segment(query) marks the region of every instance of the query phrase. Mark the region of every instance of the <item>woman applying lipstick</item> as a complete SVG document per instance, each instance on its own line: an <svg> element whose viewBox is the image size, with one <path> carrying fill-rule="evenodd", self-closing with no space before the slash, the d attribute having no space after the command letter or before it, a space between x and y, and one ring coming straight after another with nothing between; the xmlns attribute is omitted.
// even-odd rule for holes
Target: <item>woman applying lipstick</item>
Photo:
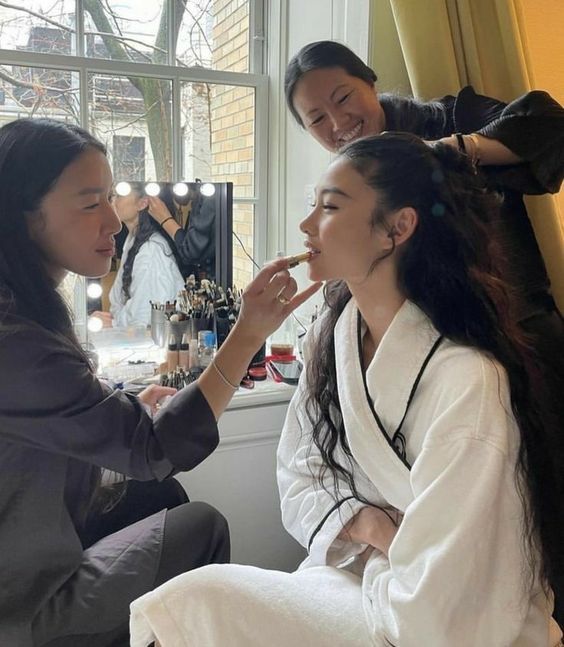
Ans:
<svg viewBox="0 0 564 647"><path fill-rule="evenodd" d="M98 278L109 272L116 234L122 227L113 207L112 176L104 146L81 128L47 119L21 119L0 127L0 376L0 507L0 644L22 647L128 646L129 602L177 574L210 562L229 560L229 536L224 518L204 503L187 503L168 511L161 510L90 544L84 533L88 516L99 505L101 468L142 480L163 480L196 466L212 452L218 443L217 420L229 402L255 353L286 316L320 286L315 285L299 294L283 258L263 268L243 294L239 319L213 361L196 382L175 394L166 408L151 416L159 399L175 391L154 385L135 397L113 390L98 381L74 333L71 318L57 288L67 272Z"/></svg>
<svg viewBox="0 0 564 647"><path fill-rule="evenodd" d="M315 205L300 226L309 248L317 253L308 260L309 279L326 282L326 307L304 340L304 370L288 412L278 451L278 475L283 523L290 534L308 551L308 557L294 574L237 565L210 565L179 576L132 603L132 647L145 647L154 639L162 647L190 645L245 647L303 645L311 647L364 647L386 645L406 647L554 647L562 634L551 617L554 595L563 593L564 524L561 431L553 418L538 410L535 400L542 387L534 355L510 314L518 305L503 279L504 263L492 225L500 207L466 158L446 144L430 146L411 134L388 133L350 143L330 166L317 187Z"/></svg>

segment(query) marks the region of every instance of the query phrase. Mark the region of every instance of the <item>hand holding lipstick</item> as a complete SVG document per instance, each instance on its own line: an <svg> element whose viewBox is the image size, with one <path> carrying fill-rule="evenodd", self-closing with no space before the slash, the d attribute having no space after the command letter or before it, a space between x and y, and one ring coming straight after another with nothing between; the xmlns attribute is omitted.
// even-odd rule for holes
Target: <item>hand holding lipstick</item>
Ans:
<svg viewBox="0 0 564 647"><path fill-rule="evenodd" d="M266 340L298 306L302 304L321 287L321 283L315 283L300 292L295 279L291 277L288 270L290 262L287 258L280 258L265 265L242 293L240 310L235 324L219 349L211 365L204 372L198 381L200 388L217 419L221 414L233 396L233 390L240 382L247 369L252 358Z"/></svg>
<svg viewBox="0 0 564 647"><path fill-rule="evenodd" d="M281 325L284 319L295 309L303 303L321 287L322 283L314 283L304 290L298 292L298 287L295 279L290 276L288 269L312 257L313 251L295 256L280 258L266 264L244 291L242 297L242 304L236 327L244 329L246 334L251 334L262 341Z"/></svg>

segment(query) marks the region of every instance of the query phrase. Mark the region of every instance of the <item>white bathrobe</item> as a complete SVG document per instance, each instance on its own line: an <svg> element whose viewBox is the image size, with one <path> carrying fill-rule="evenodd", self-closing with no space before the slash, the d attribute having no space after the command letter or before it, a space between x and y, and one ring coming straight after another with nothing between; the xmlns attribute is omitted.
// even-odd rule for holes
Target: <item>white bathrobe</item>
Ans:
<svg viewBox="0 0 564 647"><path fill-rule="evenodd" d="M135 237L130 231L125 241L122 254L121 263L109 294L110 306L114 327L123 327L139 325L148 326L151 322L151 308L150 301L163 303L169 300L174 302L179 291L185 288L185 284L173 254L163 235L157 232L153 233L140 247L133 263L130 291L131 298L125 300L122 292L123 276L123 269Z"/></svg>
<svg viewBox="0 0 564 647"><path fill-rule="evenodd" d="M287 529L310 553L296 574L288 574L240 566L212 566L181 576L132 603L132 647L144 647L156 636L164 647L198 646L215 647L342 647L367 645L406 647L542 647L554 645L559 634L549 636L552 606L534 577L530 580L523 536L523 511L514 476L520 435L511 412L506 373L484 354L443 340L427 363L404 420L405 454L403 459L389 441L404 415L412 387L439 335L427 318L413 303L405 302L382 339L364 379L360 349L361 330L356 304L350 301L335 327L336 363L340 402L349 446L354 457L351 465L359 492L374 504L398 509L404 516L387 557L375 550L362 572L355 557L367 547L336 539L343 526L363 506L342 483L337 498L320 487L313 476L319 473L320 459L310 440L311 425L303 407L305 370L288 412L278 452L278 472L283 520ZM376 413L388 435L376 424ZM306 363L312 345L306 342Z"/></svg>

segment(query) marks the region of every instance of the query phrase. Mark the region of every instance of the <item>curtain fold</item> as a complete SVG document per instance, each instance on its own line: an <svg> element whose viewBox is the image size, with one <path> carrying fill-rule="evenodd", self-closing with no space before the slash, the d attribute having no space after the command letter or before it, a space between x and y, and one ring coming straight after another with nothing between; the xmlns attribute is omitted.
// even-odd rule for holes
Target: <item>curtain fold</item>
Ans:
<svg viewBox="0 0 564 647"><path fill-rule="evenodd" d="M455 94L464 86L470 84L479 93L491 96L507 102L532 89L548 89L534 87L534 74L530 59L525 15L521 3L529 0L395 0L389 0L410 82L415 97L429 99L449 94ZM551 281L554 296L560 311L564 312L564 201L561 197L546 196L527 196L525 200L530 219Z"/></svg>

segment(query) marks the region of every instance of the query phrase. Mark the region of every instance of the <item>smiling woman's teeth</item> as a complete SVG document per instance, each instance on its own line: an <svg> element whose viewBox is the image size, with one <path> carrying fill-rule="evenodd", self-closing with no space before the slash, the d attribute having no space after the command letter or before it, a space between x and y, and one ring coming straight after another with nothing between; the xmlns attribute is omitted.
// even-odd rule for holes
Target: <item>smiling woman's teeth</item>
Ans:
<svg viewBox="0 0 564 647"><path fill-rule="evenodd" d="M344 142L348 142L355 138L359 136L361 131L362 126L362 122L359 122L355 128L350 131L349 132L342 135L339 139Z"/></svg>

